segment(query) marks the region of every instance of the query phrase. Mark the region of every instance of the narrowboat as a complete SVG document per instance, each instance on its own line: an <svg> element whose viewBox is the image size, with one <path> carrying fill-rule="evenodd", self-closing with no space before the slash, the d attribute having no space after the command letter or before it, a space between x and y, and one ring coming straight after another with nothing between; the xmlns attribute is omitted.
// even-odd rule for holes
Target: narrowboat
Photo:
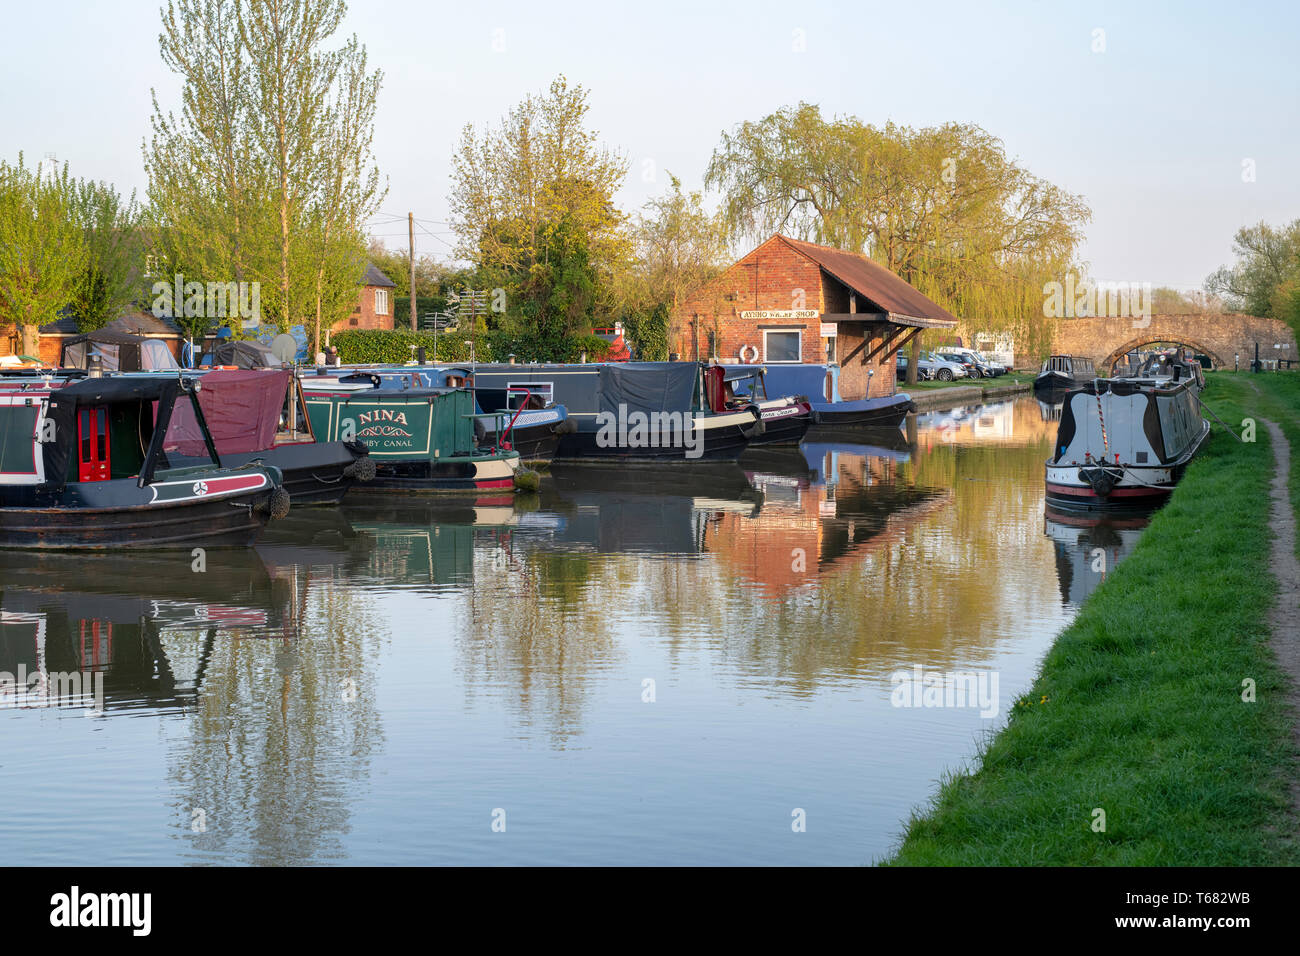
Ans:
<svg viewBox="0 0 1300 956"><path fill-rule="evenodd" d="M202 385L195 379L178 376L90 378L56 388L40 378L0 389L0 548L112 550L138 548L248 545L271 519L288 513L289 501L279 469L260 463L228 468L219 460L197 396Z"/></svg>
<svg viewBox="0 0 1300 956"><path fill-rule="evenodd" d="M225 465L234 466L261 462L278 468L295 507L310 505L337 505L356 483L373 481L377 469L363 440L329 441L316 439L299 381L289 369L267 369L247 370L213 370L203 375L199 399L219 456Z"/></svg>
<svg viewBox="0 0 1300 956"><path fill-rule="evenodd" d="M1053 455L1046 463L1046 497L1050 507L1074 510L1111 510L1152 508L1164 502L1209 435L1210 424L1200 416L1194 379L1185 378L1178 382L1150 379L1097 379L1065 395Z"/></svg>
<svg viewBox="0 0 1300 956"><path fill-rule="evenodd" d="M475 410L473 397L467 390L414 388L396 392L367 387L357 390L305 379L302 394L313 434L324 441L364 441L375 466L375 478L366 485L368 490L404 490L424 492L479 492L493 489L512 490L520 461L519 452L496 446L479 446L474 433Z"/></svg>
<svg viewBox="0 0 1300 956"><path fill-rule="evenodd" d="M751 439L750 446L767 445L799 445L812 423L812 406L805 395L780 395L774 398L767 392L764 366L724 366L727 406L733 408L743 408L752 403L758 408L763 425L763 433Z"/></svg>
<svg viewBox="0 0 1300 956"><path fill-rule="evenodd" d="M564 406L551 403L523 388L507 391L507 404L499 408L485 407L479 400L480 394L472 387L477 411L474 427L479 444L516 450L525 464L549 464L557 451L561 437L577 428ZM367 388L402 392L411 388L466 388L471 374L470 366L406 366L389 368L375 367L344 369L332 377L340 388L362 390ZM326 376L307 379L311 384L319 384Z"/></svg>
<svg viewBox="0 0 1300 956"><path fill-rule="evenodd" d="M1069 355L1053 355L1044 361L1033 385L1034 393L1050 403L1055 403L1068 391L1082 386L1097 376L1091 359Z"/></svg>
<svg viewBox="0 0 1300 956"><path fill-rule="evenodd" d="M751 403L741 408L727 407L724 368L685 362L628 362L579 364L473 365L471 384L481 408L509 409L521 394L537 398L544 406L563 405L575 427L560 436L555 461L597 463L681 463L737 460L751 440L762 435L764 427L758 407Z"/></svg>
<svg viewBox="0 0 1300 956"><path fill-rule="evenodd" d="M767 394L798 396L808 401L811 407L811 417L813 425L850 428L895 429L917 408L908 393L859 399L845 399L840 392L840 368L836 364L769 364L762 367ZM750 368L754 366L729 366L728 368Z"/></svg>

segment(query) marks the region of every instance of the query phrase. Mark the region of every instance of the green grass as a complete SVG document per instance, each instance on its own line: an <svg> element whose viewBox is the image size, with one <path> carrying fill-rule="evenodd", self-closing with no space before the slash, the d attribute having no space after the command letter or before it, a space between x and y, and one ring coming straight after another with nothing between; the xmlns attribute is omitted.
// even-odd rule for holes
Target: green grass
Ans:
<svg viewBox="0 0 1300 956"><path fill-rule="evenodd" d="M1297 771L1284 684L1267 645L1266 615L1276 587L1270 572L1267 491L1273 472L1268 433L1260 426L1255 444L1241 444L1216 425L1213 437L1131 554L1085 604L1074 624L1057 638L1030 692L1014 704L1007 727L985 743L977 771L947 778L927 811L910 819L896 855L886 862L895 865L1230 865L1293 864L1300 861L1287 786ZM1300 387L1277 376L1256 376L1268 399L1260 399L1237 377L1216 373L1202 398L1230 425L1253 413L1278 420L1286 410L1300 430ZM1244 678L1256 681L1256 703L1241 701ZM1091 829L1097 807L1106 813L1104 833ZM1293 453L1300 454L1300 434L1293 441Z"/></svg>
<svg viewBox="0 0 1300 956"><path fill-rule="evenodd" d="M994 379L982 378L978 379L962 378L951 381L920 381L913 385L908 385L901 380L897 387L901 390L926 389L934 389L954 387L981 387L987 389L1014 384L1023 384L1032 383L1035 377L1035 373L1009 372Z"/></svg>

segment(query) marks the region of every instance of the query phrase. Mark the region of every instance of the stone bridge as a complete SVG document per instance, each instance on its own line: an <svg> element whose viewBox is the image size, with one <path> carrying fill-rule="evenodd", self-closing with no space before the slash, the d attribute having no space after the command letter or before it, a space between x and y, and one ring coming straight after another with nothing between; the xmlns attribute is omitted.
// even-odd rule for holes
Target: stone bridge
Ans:
<svg viewBox="0 0 1300 956"><path fill-rule="evenodd" d="M1240 314L1211 313L1182 315L1158 314L1147 319L1089 317L1057 320L1052 345L1052 353L1080 355L1092 358L1098 371L1106 373L1131 350L1162 342L1178 343L1209 357L1215 368L1233 368L1235 355L1239 355L1241 367L1248 367L1258 342L1261 359L1300 359L1295 335L1287 324L1278 320ZM1274 344L1285 344L1287 348L1275 349Z"/></svg>

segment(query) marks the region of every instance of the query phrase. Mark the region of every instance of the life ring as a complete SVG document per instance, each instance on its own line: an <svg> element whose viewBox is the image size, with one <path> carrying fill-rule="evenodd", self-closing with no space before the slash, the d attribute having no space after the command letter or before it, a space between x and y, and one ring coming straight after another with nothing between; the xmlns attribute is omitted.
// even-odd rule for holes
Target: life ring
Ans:
<svg viewBox="0 0 1300 956"><path fill-rule="evenodd" d="M741 347L739 354L741 361L746 364L751 364L757 362L759 357L759 351L757 347L752 345L746 345Z"/></svg>

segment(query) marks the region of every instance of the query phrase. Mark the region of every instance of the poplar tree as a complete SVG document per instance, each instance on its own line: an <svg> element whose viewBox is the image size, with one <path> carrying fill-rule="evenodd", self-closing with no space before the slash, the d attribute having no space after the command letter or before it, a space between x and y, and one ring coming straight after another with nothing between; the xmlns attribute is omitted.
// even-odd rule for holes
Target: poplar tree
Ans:
<svg viewBox="0 0 1300 956"><path fill-rule="evenodd" d="M381 74L367 68L365 50L353 36L337 49L326 48L347 13L344 0L169 0L159 41L165 63L182 78L181 114L164 112L154 97L153 138L144 153L150 184L151 237L167 266L193 271L208 279L260 282L266 325L286 327L302 320L310 325L318 348L320 327L350 313L364 267L364 222L375 212L384 194L371 152L373 121Z"/></svg>
<svg viewBox="0 0 1300 956"><path fill-rule="evenodd" d="M16 323L23 353L35 356L39 353L39 326L54 321L73 298L87 256L84 233L73 218L74 182L70 179L66 163L62 169L27 168L20 152L16 166L0 160L0 318Z"/></svg>

